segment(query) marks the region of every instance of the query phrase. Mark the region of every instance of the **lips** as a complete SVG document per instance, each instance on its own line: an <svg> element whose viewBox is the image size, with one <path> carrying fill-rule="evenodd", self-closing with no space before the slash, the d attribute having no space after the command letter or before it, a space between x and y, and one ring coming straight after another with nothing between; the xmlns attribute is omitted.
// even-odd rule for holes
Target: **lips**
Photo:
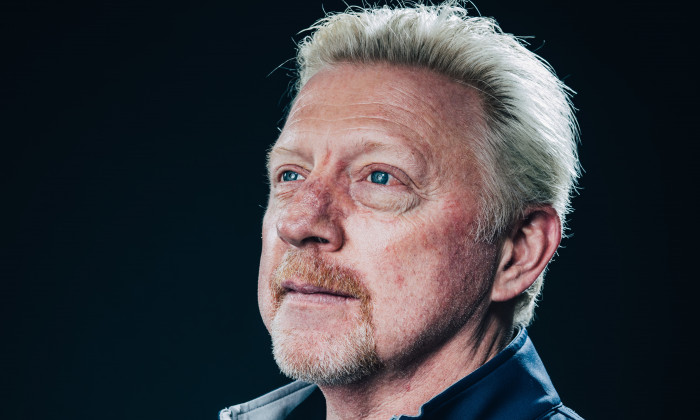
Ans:
<svg viewBox="0 0 700 420"><path fill-rule="evenodd" d="M355 296L335 290L318 286L307 284L302 284L291 281L283 281L281 285L286 293L297 293L307 295L317 295L315 294L324 295L335 296L345 298L355 298Z"/></svg>

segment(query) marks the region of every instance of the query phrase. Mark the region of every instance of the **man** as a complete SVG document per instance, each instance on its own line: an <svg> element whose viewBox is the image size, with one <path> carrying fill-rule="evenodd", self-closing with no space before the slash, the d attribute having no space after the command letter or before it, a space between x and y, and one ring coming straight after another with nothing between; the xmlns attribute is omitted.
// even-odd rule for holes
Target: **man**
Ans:
<svg viewBox="0 0 700 420"><path fill-rule="evenodd" d="M440 6L361 9L326 17L300 46L298 92L280 136L269 154L270 197L264 220L258 298L262 317L272 337L275 359L283 373L298 381L252 401L222 410L220 419L326 418L331 419L501 419L580 418L562 404L526 332L542 282L542 274L559 245L570 194L579 170L576 152L576 127L566 88L540 59L488 19L467 16L465 10L451 3Z"/></svg>

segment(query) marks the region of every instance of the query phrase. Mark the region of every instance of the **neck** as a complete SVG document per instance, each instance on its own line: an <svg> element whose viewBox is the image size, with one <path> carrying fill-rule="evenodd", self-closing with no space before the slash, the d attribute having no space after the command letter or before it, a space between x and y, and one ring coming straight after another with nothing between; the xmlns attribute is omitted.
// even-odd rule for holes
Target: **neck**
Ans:
<svg viewBox="0 0 700 420"><path fill-rule="evenodd" d="M339 386L321 386L326 402L328 420L352 419L386 419L398 414L417 415L423 404L459 380L480 367L506 346L512 335L512 328L503 324L498 316L487 316L484 321L475 326L466 325L454 335L417 360L412 361L411 367L407 370L405 364L400 367L387 366L381 371L357 383Z"/></svg>

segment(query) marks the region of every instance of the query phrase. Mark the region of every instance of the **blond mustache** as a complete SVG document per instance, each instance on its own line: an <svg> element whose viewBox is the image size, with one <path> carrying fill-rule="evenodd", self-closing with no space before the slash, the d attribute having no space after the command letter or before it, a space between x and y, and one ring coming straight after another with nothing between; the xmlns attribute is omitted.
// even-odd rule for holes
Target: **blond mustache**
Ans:
<svg viewBox="0 0 700 420"><path fill-rule="evenodd" d="M370 292L359 279L360 275L355 270L328 261L319 255L295 249L287 252L272 274L270 281L270 286L273 297L275 313L288 291L281 285L286 281L292 281L328 290L333 293L358 299L361 304L363 315L369 316Z"/></svg>

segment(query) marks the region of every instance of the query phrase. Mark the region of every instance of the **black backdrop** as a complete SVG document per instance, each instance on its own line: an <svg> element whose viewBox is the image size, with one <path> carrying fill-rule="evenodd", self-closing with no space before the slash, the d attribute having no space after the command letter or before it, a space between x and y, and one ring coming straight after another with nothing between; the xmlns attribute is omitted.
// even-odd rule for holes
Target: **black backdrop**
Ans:
<svg viewBox="0 0 700 420"><path fill-rule="evenodd" d="M292 57L298 32L323 14L321 2L117 2L2 1L0 10L1 82L0 216L1 418L214 418L221 407L252 398L284 382L270 356L269 341L256 309L256 285L261 219L266 198L264 151L275 140L287 100L288 70L272 70ZM591 2L484 0L477 3L483 15L496 17L506 32L536 36L529 41L578 94L575 99L582 132L581 160L586 171L570 224L573 232L549 272L542 303L530 332L565 402L588 418L666 418L684 413L694 393L689 377L695 373L690 315L696 300L694 175L696 136L694 130L695 76L689 12L674 4L627 0L610 5ZM343 10L341 1L323 1L326 10Z"/></svg>

